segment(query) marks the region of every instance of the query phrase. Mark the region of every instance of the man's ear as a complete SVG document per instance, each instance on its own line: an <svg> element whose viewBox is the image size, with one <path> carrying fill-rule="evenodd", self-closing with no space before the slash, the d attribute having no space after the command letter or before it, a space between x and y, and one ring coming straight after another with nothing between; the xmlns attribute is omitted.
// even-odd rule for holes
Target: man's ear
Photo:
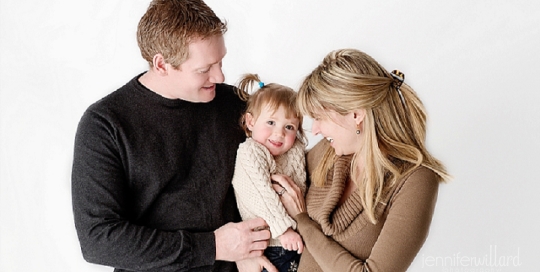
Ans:
<svg viewBox="0 0 540 272"><path fill-rule="evenodd" d="M168 64L167 64L162 54L158 53L159 54L154 55L153 60L153 65L152 69L156 72L161 75L167 75L169 67L172 67Z"/></svg>
<svg viewBox="0 0 540 272"><path fill-rule="evenodd" d="M357 126L364 120L366 114L366 110L364 109L353 110L353 117Z"/></svg>
<svg viewBox="0 0 540 272"><path fill-rule="evenodd" d="M253 128L255 123L255 119L252 114L248 112L248 113L245 114L245 122L247 127L251 132Z"/></svg>

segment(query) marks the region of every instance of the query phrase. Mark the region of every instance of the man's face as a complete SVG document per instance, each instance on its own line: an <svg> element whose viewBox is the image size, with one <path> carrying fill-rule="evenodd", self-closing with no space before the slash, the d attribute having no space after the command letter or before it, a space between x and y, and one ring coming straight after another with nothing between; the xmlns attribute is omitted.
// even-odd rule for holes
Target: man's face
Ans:
<svg viewBox="0 0 540 272"><path fill-rule="evenodd" d="M166 95L172 98L176 98L192 102L210 102L215 96L216 83L220 83L224 82L224 75L222 71L222 60L226 53L223 35L217 35L204 39L196 39L189 44L189 55L187 60L177 69L169 67L168 80L168 87L169 93Z"/></svg>

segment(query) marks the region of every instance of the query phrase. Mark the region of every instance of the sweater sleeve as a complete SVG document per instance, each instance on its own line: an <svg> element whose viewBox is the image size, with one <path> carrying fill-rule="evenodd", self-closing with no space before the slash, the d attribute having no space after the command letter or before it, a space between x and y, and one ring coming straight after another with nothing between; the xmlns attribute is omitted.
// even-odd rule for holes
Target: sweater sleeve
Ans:
<svg viewBox="0 0 540 272"><path fill-rule="evenodd" d="M437 197L438 187L438 181L434 173L427 169L418 170L411 175L391 201L387 217L380 234L367 260L361 260L352 255L337 242L323 233L320 226L305 213L301 213L295 217L298 225L298 230L305 242L307 248L320 267L325 271L406 271L421 248L427 237Z"/></svg>
<svg viewBox="0 0 540 272"><path fill-rule="evenodd" d="M185 271L199 266L212 265L215 261L215 238L213 232L192 233L184 230L172 231L163 231L147 226L138 225L129 220L132 202L128 183L117 142L115 138L115 127L98 114L88 110L82 117L76 134L72 175L72 200L75 225L80 242L83 256L89 262L134 271Z"/></svg>
<svg viewBox="0 0 540 272"><path fill-rule="evenodd" d="M272 238L276 238L283 234L289 227L296 228L296 222L289 216L276 193L272 188L270 176L271 172L275 171L275 164L272 165L273 159L271 154L267 151L265 147L248 138L247 142L240 144L237 154L235 170L232 183L234 188L239 210L244 220L250 218L261 217L266 221L270 228Z"/></svg>
<svg viewBox="0 0 540 272"><path fill-rule="evenodd" d="M305 150L305 146L303 142L297 139L295 143L291 149L287 153L287 161L286 159L287 168L290 168L289 172L291 173L290 176L300 188L304 197L306 193L306 163Z"/></svg>

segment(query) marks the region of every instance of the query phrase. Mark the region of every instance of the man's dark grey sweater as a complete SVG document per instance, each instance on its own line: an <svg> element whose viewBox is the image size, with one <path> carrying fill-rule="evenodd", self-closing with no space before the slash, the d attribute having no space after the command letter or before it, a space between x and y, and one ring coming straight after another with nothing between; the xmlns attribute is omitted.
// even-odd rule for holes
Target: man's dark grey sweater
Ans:
<svg viewBox="0 0 540 272"><path fill-rule="evenodd" d="M72 195L75 223L84 258L90 262L115 267L117 271L236 271L235 263L215 262L215 239L213 231L228 222L240 220L231 184L237 147L246 138L238 123L246 104L235 95L233 87L222 84L217 85L215 100L208 103L192 103L187 101L166 99L142 86L138 81L139 75L124 86L89 107L80 121L76 135L72 177Z"/></svg>

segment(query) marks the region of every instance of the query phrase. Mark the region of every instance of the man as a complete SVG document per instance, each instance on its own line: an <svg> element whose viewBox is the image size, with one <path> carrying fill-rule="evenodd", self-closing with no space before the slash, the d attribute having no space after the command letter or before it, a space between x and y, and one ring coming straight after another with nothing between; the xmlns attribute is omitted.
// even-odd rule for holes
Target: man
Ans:
<svg viewBox="0 0 540 272"><path fill-rule="evenodd" d="M235 223L240 220L231 184L237 147L246 138L237 123L245 105L237 96L233 87L223 84L224 78L221 68L222 60L226 53L223 36L227 27L204 2L195 0L153 0L139 24L137 36L142 56L150 65L149 71L137 76L122 87L89 107L81 119L76 135L72 179L72 193L75 224L84 258L90 262L115 267L115 271L236 271L235 261L239 261L239 268L244 269L241 263L266 262L264 258L241 261L248 258L261 256L271 236L263 219Z"/></svg>

